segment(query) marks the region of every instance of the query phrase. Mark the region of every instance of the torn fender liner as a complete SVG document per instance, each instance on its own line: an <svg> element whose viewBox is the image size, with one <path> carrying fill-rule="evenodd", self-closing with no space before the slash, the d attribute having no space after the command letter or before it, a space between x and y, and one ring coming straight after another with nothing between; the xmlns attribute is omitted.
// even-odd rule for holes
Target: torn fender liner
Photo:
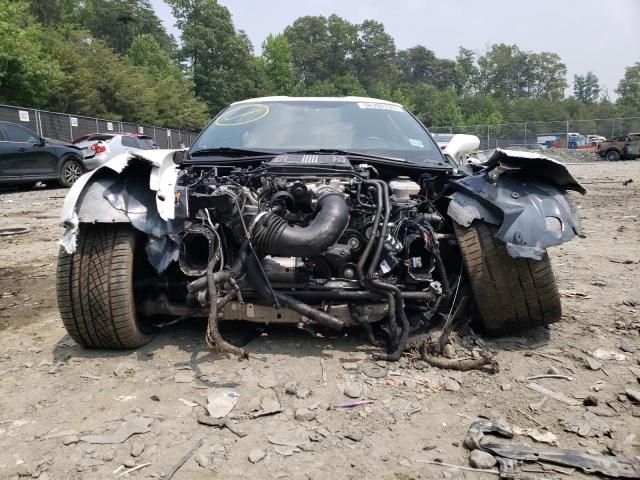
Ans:
<svg viewBox="0 0 640 480"><path fill-rule="evenodd" d="M511 170L519 170L525 177L535 177L547 179L563 189L576 191L584 195L587 191L571 174L565 165L558 161L537 153L512 150L508 150L496 149L493 153L482 165L491 170L499 166Z"/></svg>
<svg viewBox="0 0 640 480"><path fill-rule="evenodd" d="M174 151L157 150L144 155L128 153L115 157L104 165L84 176L73 186L66 198L61 217L62 222L66 229L60 243L68 253L74 253L76 246L76 240L80 223L130 223L137 229L147 234L148 238L146 249L149 261L160 272L166 269L169 263L178 257L177 233L183 228L183 221L173 220L173 191L176 175L172 160Z"/></svg>
<svg viewBox="0 0 640 480"><path fill-rule="evenodd" d="M540 448L521 445L511 445L492 443L481 443L484 433L496 433L509 438L513 438L513 431L509 424L484 420L477 420L472 423L465 440L465 446L469 449L480 449L499 457L522 461L545 462L579 469L587 473L597 473L618 478L640 478L640 462L629 458L617 456L595 455L588 454L578 450L551 448L544 447Z"/></svg>
<svg viewBox="0 0 640 480"><path fill-rule="evenodd" d="M497 208L491 209L479 201L460 192L454 192L451 197L453 201L449 204L447 213L460 225L467 227L471 225L474 220L481 220L494 225L501 225L502 216Z"/></svg>
<svg viewBox="0 0 640 480"><path fill-rule="evenodd" d="M531 258L537 260L542 258L547 247L567 242L580 232L579 219L566 189L570 188L584 193L584 189L577 183L562 164L538 155L521 161L532 163L524 167L517 166L514 157L499 149L484 165L486 169L451 183L454 190L447 212L459 225L468 226L475 220L481 220L501 227L495 236L506 245L508 253L515 258ZM551 173L544 171L545 166L551 166ZM536 170L532 165L537 165L540 170Z"/></svg>

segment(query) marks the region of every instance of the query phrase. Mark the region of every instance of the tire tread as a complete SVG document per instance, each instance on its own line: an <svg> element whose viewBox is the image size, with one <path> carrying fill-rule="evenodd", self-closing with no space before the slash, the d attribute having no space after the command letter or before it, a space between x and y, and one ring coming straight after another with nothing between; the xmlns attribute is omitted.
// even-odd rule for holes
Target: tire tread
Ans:
<svg viewBox="0 0 640 480"><path fill-rule="evenodd" d="M485 223L476 221L469 228L454 224L460 248L483 325L487 333L494 335L506 335L537 327L549 325L560 320L562 314L560 297L556 281L549 258L547 254L539 261L528 259L515 259L509 255L504 247L498 243L495 237L496 228Z"/></svg>
<svg viewBox="0 0 640 480"><path fill-rule="evenodd" d="M86 347L116 349L139 347L149 342L151 337L142 330L137 318L133 293L133 272L136 232L129 224L82 224L78 235L76 251L72 254L67 254L63 247L59 251L57 271L57 295L60 314L66 330L75 341Z"/></svg>

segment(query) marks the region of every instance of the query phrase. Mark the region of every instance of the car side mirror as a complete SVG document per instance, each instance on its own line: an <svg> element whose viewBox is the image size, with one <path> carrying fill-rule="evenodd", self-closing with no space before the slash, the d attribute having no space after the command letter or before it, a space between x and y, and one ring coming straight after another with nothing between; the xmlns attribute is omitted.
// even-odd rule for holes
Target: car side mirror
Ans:
<svg viewBox="0 0 640 480"><path fill-rule="evenodd" d="M185 162L184 161L186 157L187 151L185 150L179 150L174 152L173 156L173 160L174 164L179 165L180 165Z"/></svg>
<svg viewBox="0 0 640 480"><path fill-rule="evenodd" d="M38 142L35 143L34 146L42 147L45 146L46 142L44 138L40 137L38 141Z"/></svg>

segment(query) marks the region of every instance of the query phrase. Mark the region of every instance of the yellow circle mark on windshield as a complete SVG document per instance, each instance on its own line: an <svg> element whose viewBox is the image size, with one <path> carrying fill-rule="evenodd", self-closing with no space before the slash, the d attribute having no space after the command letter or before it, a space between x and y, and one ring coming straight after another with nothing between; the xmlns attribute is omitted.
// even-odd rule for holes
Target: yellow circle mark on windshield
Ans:
<svg viewBox="0 0 640 480"><path fill-rule="evenodd" d="M249 105L244 105L233 108L225 112L215 120L215 124L219 126L236 126L248 124L257 121L266 116L269 112L269 107L262 104L253 104Z"/></svg>

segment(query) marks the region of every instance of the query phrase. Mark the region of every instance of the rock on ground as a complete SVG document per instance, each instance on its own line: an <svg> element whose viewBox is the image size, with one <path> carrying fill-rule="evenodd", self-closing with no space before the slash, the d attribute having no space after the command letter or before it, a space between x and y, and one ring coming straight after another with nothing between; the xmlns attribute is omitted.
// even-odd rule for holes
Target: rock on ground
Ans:
<svg viewBox="0 0 640 480"><path fill-rule="evenodd" d="M471 466L475 468L485 469L489 469L494 467L497 463L497 462L494 456L488 453L478 449L476 449L471 452L469 460Z"/></svg>

